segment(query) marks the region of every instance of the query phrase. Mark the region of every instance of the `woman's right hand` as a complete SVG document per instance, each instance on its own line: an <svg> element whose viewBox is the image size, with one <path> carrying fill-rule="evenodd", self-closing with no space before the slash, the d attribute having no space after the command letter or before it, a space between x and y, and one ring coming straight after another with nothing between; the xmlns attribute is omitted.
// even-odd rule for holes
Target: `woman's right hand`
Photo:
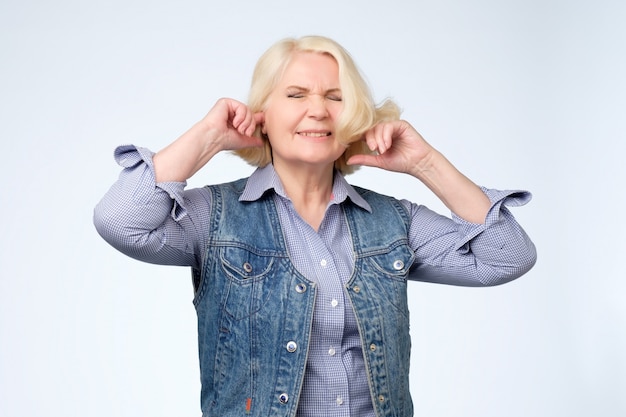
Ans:
<svg viewBox="0 0 626 417"><path fill-rule="evenodd" d="M207 140L217 145L220 150L235 150L249 147L262 146L263 142L260 138L252 136L258 124L262 124L264 116L262 112L256 113L252 113L245 104L233 99L223 98L218 100L206 116L199 122L197 127L205 130Z"/></svg>
<svg viewBox="0 0 626 417"><path fill-rule="evenodd" d="M263 112L252 113L246 105L233 99L221 98L213 107L205 117L175 141L153 156L155 174L157 182L182 182L188 179L200 169L216 154L221 151L264 146L261 138L252 136L257 126L265 121Z"/></svg>

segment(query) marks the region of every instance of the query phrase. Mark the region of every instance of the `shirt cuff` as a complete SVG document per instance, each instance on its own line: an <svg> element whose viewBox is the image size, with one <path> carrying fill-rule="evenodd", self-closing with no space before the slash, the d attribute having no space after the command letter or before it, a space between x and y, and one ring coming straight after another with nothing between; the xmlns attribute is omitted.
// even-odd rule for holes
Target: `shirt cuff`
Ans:
<svg viewBox="0 0 626 417"><path fill-rule="evenodd" d="M145 204L154 197L154 193L161 191L166 193L173 201L173 205L171 211L171 217L177 222L187 215L187 211L184 204L184 190L187 184L186 181L180 182L163 182L157 183L154 169L153 160L154 152L146 148L138 147L134 145L123 145L117 147L114 152L114 157L117 163L126 170L135 170L144 165L144 170L140 182L137 186L134 195L134 199L136 203Z"/></svg>
<svg viewBox="0 0 626 417"><path fill-rule="evenodd" d="M460 236L455 245L456 250L462 249L465 245L464 251L469 251L469 242L485 230L491 227L501 221L505 221L503 214L507 206L512 207L522 206L528 203L532 198L532 194L524 190L497 190L480 187L491 202L491 206L487 213L484 224L478 224L469 222L453 213L452 218L459 226L458 232Z"/></svg>

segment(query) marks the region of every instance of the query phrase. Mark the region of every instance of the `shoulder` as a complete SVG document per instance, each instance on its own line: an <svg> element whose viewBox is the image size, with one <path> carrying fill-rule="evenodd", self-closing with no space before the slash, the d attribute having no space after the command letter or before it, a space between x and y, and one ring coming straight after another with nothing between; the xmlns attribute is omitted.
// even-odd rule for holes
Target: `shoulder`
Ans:
<svg viewBox="0 0 626 417"><path fill-rule="evenodd" d="M247 177L233 181L217 184L208 185L203 188L209 190L213 194L217 193L224 194L240 196L243 192L249 178Z"/></svg>
<svg viewBox="0 0 626 417"><path fill-rule="evenodd" d="M410 214L405 204L402 204L400 200L392 196L387 195L365 188L359 186L351 185L354 190L370 205L372 214L384 216L397 215L407 224L410 222Z"/></svg>
<svg viewBox="0 0 626 417"><path fill-rule="evenodd" d="M369 203L394 204L399 204L399 200L392 196L387 195L365 188L359 186L351 185L357 193Z"/></svg>

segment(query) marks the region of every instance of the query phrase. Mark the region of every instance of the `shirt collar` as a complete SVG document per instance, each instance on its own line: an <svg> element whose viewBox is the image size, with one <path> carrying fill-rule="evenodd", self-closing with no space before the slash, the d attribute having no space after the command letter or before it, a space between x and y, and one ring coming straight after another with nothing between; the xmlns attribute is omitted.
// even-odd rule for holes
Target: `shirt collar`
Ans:
<svg viewBox="0 0 626 417"><path fill-rule="evenodd" d="M273 190L277 194L288 199L281 182L272 164L266 166L255 170L249 178L247 182L244 190L238 201L255 201L262 197L263 194L269 190ZM344 177L339 171L335 171L334 180L330 204L341 204L349 198L351 202L364 209L371 212L371 207L351 185L346 181Z"/></svg>

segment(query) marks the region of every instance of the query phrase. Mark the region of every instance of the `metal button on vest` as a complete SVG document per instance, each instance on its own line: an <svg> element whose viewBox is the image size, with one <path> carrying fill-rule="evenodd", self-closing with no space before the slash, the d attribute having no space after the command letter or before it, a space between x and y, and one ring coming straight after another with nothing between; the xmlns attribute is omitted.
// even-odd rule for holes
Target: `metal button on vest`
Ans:
<svg viewBox="0 0 626 417"><path fill-rule="evenodd" d="M379 395L378 398L379 402L383 402L385 401L385 397L383 395Z"/></svg>
<svg viewBox="0 0 626 417"><path fill-rule="evenodd" d="M287 351L292 353L296 351L297 349L297 343L294 341L289 341L286 345L286 347Z"/></svg>
<svg viewBox="0 0 626 417"><path fill-rule="evenodd" d="M393 264L393 268L396 270L402 270L404 267L404 262L401 260L395 260Z"/></svg>
<svg viewBox="0 0 626 417"><path fill-rule="evenodd" d="M301 283L298 283L295 288L296 292L300 293L304 293L305 292L307 288L305 284Z"/></svg>
<svg viewBox="0 0 626 417"><path fill-rule="evenodd" d="M377 348L376 344L372 343L371 345L370 343L370 349L372 352L376 350Z"/></svg>
<svg viewBox="0 0 626 417"><path fill-rule="evenodd" d="M281 393L278 398L280 403L285 404L289 401L289 397L287 393Z"/></svg>
<svg viewBox="0 0 626 417"><path fill-rule="evenodd" d="M246 261L243 265L243 268L246 273L248 273L252 272L252 268L253 269L251 264L247 262Z"/></svg>
<svg viewBox="0 0 626 417"><path fill-rule="evenodd" d="M353 290L355 293L359 293L360 292L360 288L359 286L355 286L354 285Z"/></svg>

